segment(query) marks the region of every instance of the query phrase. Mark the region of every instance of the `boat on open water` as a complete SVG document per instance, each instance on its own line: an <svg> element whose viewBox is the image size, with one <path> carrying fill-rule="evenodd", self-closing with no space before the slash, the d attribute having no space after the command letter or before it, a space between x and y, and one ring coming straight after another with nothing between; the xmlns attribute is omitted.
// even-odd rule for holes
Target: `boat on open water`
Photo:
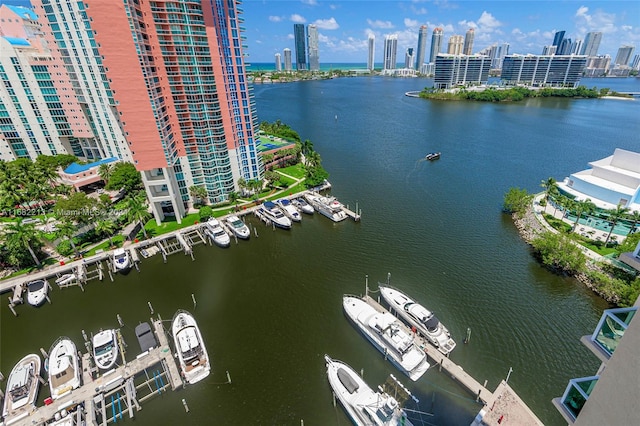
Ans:
<svg viewBox="0 0 640 426"><path fill-rule="evenodd" d="M326 354L325 359L328 380L334 394L349 416L354 424L361 426L373 425L378 426L411 426L412 424L407 417L406 413L395 398L382 391L375 391L365 383L363 379L348 365L341 361L332 359Z"/></svg>
<svg viewBox="0 0 640 426"><path fill-rule="evenodd" d="M231 215L226 218L226 222L229 224L230 228L235 235L239 238L244 239L249 239L251 234L249 228L237 215Z"/></svg>
<svg viewBox="0 0 640 426"><path fill-rule="evenodd" d="M430 152L432 153L428 153L425 157L426 160L433 161L441 158L441 153L439 152Z"/></svg>
<svg viewBox="0 0 640 426"><path fill-rule="evenodd" d="M182 310L178 310L174 316L172 322L172 333L179 363L185 381L189 384L193 384L205 378L209 375L211 370L209 357L201 334L195 319L189 312Z"/></svg>
<svg viewBox="0 0 640 426"><path fill-rule="evenodd" d="M52 346L49 352L48 365L49 382L52 399L57 399L66 395L81 385L81 377L80 362L74 342L67 337L60 337Z"/></svg>
<svg viewBox="0 0 640 426"><path fill-rule="evenodd" d="M393 315L387 311L380 312L365 299L354 296L346 295L343 298L343 307L346 315L368 340L397 368L414 381L420 378L427 370L429 366L425 352L416 345L413 334Z"/></svg>
<svg viewBox="0 0 640 426"><path fill-rule="evenodd" d="M398 313L403 320L413 327L434 346L445 355L449 354L456 346L456 342L452 339L448 330L433 313L407 296L407 295L392 287L379 285L379 289L382 296L386 303Z"/></svg>
<svg viewBox="0 0 640 426"><path fill-rule="evenodd" d="M94 360L96 364L100 369L107 370L111 369L116 363L118 356L118 345L116 332L112 329L108 329L99 332L98 334L94 335L92 339L93 353Z"/></svg>
<svg viewBox="0 0 640 426"><path fill-rule="evenodd" d="M2 415L6 424L11 424L28 415L35 407L40 383L38 379L41 368L41 358L36 354L29 354L22 358L13 368L8 377L6 391L4 397L4 403Z"/></svg>

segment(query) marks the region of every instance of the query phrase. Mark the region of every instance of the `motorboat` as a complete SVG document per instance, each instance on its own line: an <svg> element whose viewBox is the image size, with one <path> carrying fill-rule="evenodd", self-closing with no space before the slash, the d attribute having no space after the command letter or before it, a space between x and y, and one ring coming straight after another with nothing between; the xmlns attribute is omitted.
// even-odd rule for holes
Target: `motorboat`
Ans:
<svg viewBox="0 0 640 426"><path fill-rule="evenodd" d="M282 199L275 201L281 208L287 217L288 217L293 221L297 222L301 222L302 218L298 210L294 204L288 199Z"/></svg>
<svg viewBox="0 0 640 426"><path fill-rule="evenodd" d="M403 320L413 327L443 354L447 355L455 348L456 342L451 338L448 330L438 319L433 313L398 290L388 286L378 286L382 296L385 301L392 309L398 313Z"/></svg>
<svg viewBox="0 0 640 426"><path fill-rule="evenodd" d="M27 302L31 305L36 307L42 305L46 300L49 288L49 285L47 281L43 279L39 279L27 283Z"/></svg>
<svg viewBox="0 0 640 426"><path fill-rule="evenodd" d="M327 197L316 194L306 194L305 196L311 205L321 214L336 222L342 221L348 217L344 210L343 205L334 197Z"/></svg>
<svg viewBox="0 0 640 426"><path fill-rule="evenodd" d="M365 299L354 296L344 295L343 300L343 307L347 316L373 345L395 366L412 380L415 381L425 373L429 367L425 352L418 347L414 341L414 335L396 317L387 311L380 312Z"/></svg>
<svg viewBox="0 0 640 426"><path fill-rule="evenodd" d="M59 287L63 287L68 285L72 283L73 281L77 279L76 274L72 273L68 273L62 275L55 280L55 282Z"/></svg>
<svg viewBox="0 0 640 426"><path fill-rule="evenodd" d="M290 229L292 224L291 220L290 220L276 204L270 201L267 201L262 204L261 211L266 218L273 222L275 226L285 229Z"/></svg>
<svg viewBox="0 0 640 426"><path fill-rule="evenodd" d="M303 213L311 215L314 213L314 208L303 198L305 197L298 197L293 199L292 198L292 203Z"/></svg>
<svg viewBox="0 0 640 426"><path fill-rule="evenodd" d="M182 310L178 310L174 316L172 322L172 334L182 374L187 383L193 384L205 378L209 375L211 370L209 357L201 334L195 319L189 312Z"/></svg>
<svg viewBox="0 0 640 426"><path fill-rule="evenodd" d="M232 231L238 238L245 239L249 239L251 234L249 227L236 215L231 215L226 218L226 220L230 227Z"/></svg>
<svg viewBox="0 0 640 426"><path fill-rule="evenodd" d="M214 243L220 247L230 247L230 238L226 231L222 227L217 219L211 217L206 223L205 231L207 232L214 242Z"/></svg>
<svg viewBox="0 0 640 426"><path fill-rule="evenodd" d="M348 365L341 361L332 359L325 354L328 380L334 394L349 416L354 424L358 425L411 426L412 424L407 417L406 412L402 410L397 400L383 391L375 391L365 383L363 379Z"/></svg>
<svg viewBox="0 0 640 426"><path fill-rule="evenodd" d="M49 382L52 399L56 399L61 398L80 386L81 382L81 375L80 364L77 350L73 341L67 337L60 337L53 345L49 351L48 366Z"/></svg>
<svg viewBox="0 0 640 426"><path fill-rule="evenodd" d="M441 154L440 152L430 152L432 153L428 153L425 157L426 160L432 161L436 160L440 158Z"/></svg>
<svg viewBox="0 0 640 426"><path fill-rule="evenodd" d="M140 346L141 352L144 352L159 346L156 340L150 325L146 322L142 322L135 327L135 331L136 337Z"/></svg>
<svg viewBox="0 0 640 426"><path fill-rule="evenodd" d="M13 368L8 377L3 409L2 416L7 424L26 416L35 408L39 386L38 376L40 375L41 367L41 358L36 354L29 354L21 359Z"/></svg>
<svg viewBox="0 0 640 426"><path fill-rule="evenodd" d="M94 361L99 368L105 370L111 369L116 363L118 356L118 345L116 331L112 329L107 329L100 332L93 336L92 341Z"/></svg>
<svg viewBox="0 0 640 426"><path fill-rule="evenodd" d="M120 271L127 270L130 266L130 261L129 254L127 250L123 248L119 248L113 251L113 262L115 269Z"/></svg>

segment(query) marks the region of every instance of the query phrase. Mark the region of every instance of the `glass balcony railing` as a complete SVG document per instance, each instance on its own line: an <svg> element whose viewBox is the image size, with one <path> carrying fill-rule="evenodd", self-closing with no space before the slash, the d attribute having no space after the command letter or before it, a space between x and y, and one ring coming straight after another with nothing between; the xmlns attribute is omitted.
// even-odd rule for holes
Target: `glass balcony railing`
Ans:
<svg viewBox="0 0 640 426"><path fill-rule="evenodd" d="M561 403L571 416L575 420L584 406L590 395L598 380L598 376L587 377L575 379L571 379L561 399Z"/></svg>
<svg viewBox="0 0 640 426"><path fill-rule="evenodd" d="M637 306L630 308L620 308L605 310L591 338L591 340L603 349L607 353L609 357L613 354L624 334L631 320L637 311Z"/></svg>

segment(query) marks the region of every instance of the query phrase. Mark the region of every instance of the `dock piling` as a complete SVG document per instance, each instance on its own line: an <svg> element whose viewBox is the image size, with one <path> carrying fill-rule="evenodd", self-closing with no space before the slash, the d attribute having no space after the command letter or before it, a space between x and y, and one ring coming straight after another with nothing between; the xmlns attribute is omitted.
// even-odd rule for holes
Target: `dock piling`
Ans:
<svg viewBox="0 0 640 426"><path fill-rule="evenodd" d="M39 375L40 374L36 375L36 377L42 385L45 385L47 383L45 379L41 376Z"/></svg>
<svg viewBox="0 0 640 426"><path fill-rule="evenodd" d="M227 383L227 384L231 384L232 383L230 375L227 369L226 373L228 382Z"/></svg>
<svg viewBox="0 0 640 426"><path fill-rule="evenodd" d="M463 342L465 344L469 343L471 335L471 327L467 328L467 333L465 338Z"/></svg>
<svg viewBox="0 0 640 426"><path fill-rule="evenodd" d="M154 313L154 311L150 301L148 301L148 306L150 310L152 316Z"/></svg>
<svg viewBox="0 0 640 426"><path fill-rule="evenodd" d="M41 347L40 349L41 353L45 359L48 358L48 355L46 351Z"/></svg>
<svg viewBox="0 0 640 426"><path fill-rule="evenodd" d="M122 327L124 326L124 324L122 320L120 315L118 313L117 315L117 320L121 328Z"/></svg>
<svg viewBox="0 0 640 426"><path fill-rule="evenodd" d="M182 402L182 403L185 409L186 413L190 413L188 412L190 411L186 401L183 397Z"/></svg>
<svg viewBox="0 0 640 426"><path fill-rule="evenodd" d="M15 306L14 304L10 302L8 306L11 311L14 315L14 316L18 317L18 315L14 308ZM9 300L11 300L10 298Z"/></svg>
<svg viewBox="0 0 640 426"><path fill-rule="evenodd" d="M192 293L191 295L193 303L194 309L196 308L197 303L195 297L196 296Z"/></svg>

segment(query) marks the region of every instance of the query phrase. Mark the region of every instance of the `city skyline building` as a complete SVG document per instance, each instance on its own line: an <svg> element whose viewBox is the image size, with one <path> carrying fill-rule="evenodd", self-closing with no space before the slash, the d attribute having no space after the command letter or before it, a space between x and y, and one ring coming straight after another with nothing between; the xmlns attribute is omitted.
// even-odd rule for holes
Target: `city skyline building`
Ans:
<svg viewBox="0 0 640 426"><path fill-rule="evenodd" d="M611 62L611 55L600 55L598 56L588 56L585 68L583 72L585 77L601 77L606 75L609 70Z"/></svg>
<svg viewBox="0 0 640 426"><path fill-rule="evenodd" d="M309 70L314 71L320 71L319 54L319 47L318 30L316 25L312 24L307 26L308 46Z"/></svg>
<svg viewBox="0 0 640 426"><path fill-rule="evenodd" d="M275 56L275 67L276 71L280 72L282 69L281 55L280 53L276 53Z"/></svg>
<svg viewBox="0 0 640 426"><path fill-rule="evenodd" d="M448 89L458 85L477 85L486 84L488 80L491 63L491 59L484 55L471 55L439 54L436 58L435 66L434 87L438 89Z"/></svg>
<svg viewBox="0 0 640 426"><path fill-rule="evenodd" d="M462 35L452 35L449 39L447 53L451 55L458 55L462 54L464 40Z"/></svg>
<svg viewBox="0 0 640 426"><path fill-rule="evenodd" d="M558 87L577 87L579 83L586 64L587 56L565 55L506 55L503 61L501 76L501 80L510 86L523 85L528 85L536 87L545 87L549 86Z"/></svg>
<svg viewBox="0 0 640 426"><path fill-rule="evenodd" d="M414 57L414 50L412 47L408 47L405 53L405 59L404 68L409 69L413 69Z"/></svg>
<svg viewBox="0 0 640 426"><path fill-rule="evenodd" d="M442 44L443 36L443 29L439 27L435 27L432 34L430 54L430 58L429 63L435 63L437 55L440 53Z"/></svg>
<svg viewBox="0 0 640 426"><path fill-rule="evenodd" d="M368 49L367 64L367 68L369 71L373 71L375 66L375 35L371 33L370 33L368 37Z"/></svg>
<svg viewBox="0 0 640 426"><path fill-rule="evenodd" d="M554 39L553 40L552 45L557 47L556 51L559 51L560 47L561 44L565 37L565 31L563 30L561 31L556 31L554 35Z"/></svg>
<svg viewBox="0 0 640 426"><path fill-rule="evenodd" d="M290 49L286 47L283 51L284 59L284 70L287 71L291 72L293 70L292 59L292 53Z"/></svg>
<svg viewBox="0 0 640 426"><path fill-rule="evenodd" d="M571 46L571 50L570 54L579 55L580 55L582 50L583 50L583 40L578 39L573 42Z"/></svg>
<svg viewBox="0 0 640 426"><path fill-rule="evenodd" d="M547 45L543 47L542 54L543 56L554 55L556 54L557 50L557 46L551 45Z"/></svg>
<svg viewBox="0 0 640 426"><path fill-rule="evenodd" d="M418 42L416 52L416 65L415 69L420 72L422 66L425 62L426 54L426 49L428 34L428 29L426 25L422 25L419 29L418 36Z"/></svg>
<svg viewBox="0 0 640 426"><path fill-rule="evenodd" d="M296 70L300 71L307 70L306 53L306 45L305 28L304 24L294 24L294 36L295 48Z"/></svg>
<svg viewBox="0 0 640 426"><path fill-rule="evenodd" d="M583 45L583 49L580 53L581 55L585 55L589 57L594 57L598 55L598 51L600 44L602 40L603 32L590 32L586 34Z"/></svg>
<svg viewBox="0 0 640 426"><path fill-rule="evenodd" d="M33 0L36 11L50 37L49 43L58 46L77 93L90 109L96 109L95 116L113 126L112 131L119 136L115 142L119 152L113 156L132 162L140 173L153 214L158 225L167 213L175 215L177 222L181 222L186 210L193 202L189 189L193 186L205 188L210 203L227 201L230 193L237 191L237 179L258 179L265 173L256 148L255 132L257 125L252 92L247 82L241 36L239 1L215 4L195 0L189 3L189 8L177 10L172 3L129 0L119 3L90 0L69 3L62 0Z"/></svg>
<svg viewBox="0 0 640 426"><path fill-rule="evenodd" d="M466 55L472 55L473 46L475 33L473 28L469 28L465 35L463 49L462 48L462 53Z"/></svg>
<svg viewBox="0 0 640 426"><path fill-rule="evenodd" d="M614 61L614 65L626 66L628 65L632 57L635 50L635 46L628 45L624 45L619 48Z"/></svg>
<svg viewBox="0 0 640 426"><path fill-rule="evenodd" d="M392 70L396 69L397 59L397 44L398 38L397 34L392 34L390 35L386 35L384 41L383 71L388 70Z"/></svg>

